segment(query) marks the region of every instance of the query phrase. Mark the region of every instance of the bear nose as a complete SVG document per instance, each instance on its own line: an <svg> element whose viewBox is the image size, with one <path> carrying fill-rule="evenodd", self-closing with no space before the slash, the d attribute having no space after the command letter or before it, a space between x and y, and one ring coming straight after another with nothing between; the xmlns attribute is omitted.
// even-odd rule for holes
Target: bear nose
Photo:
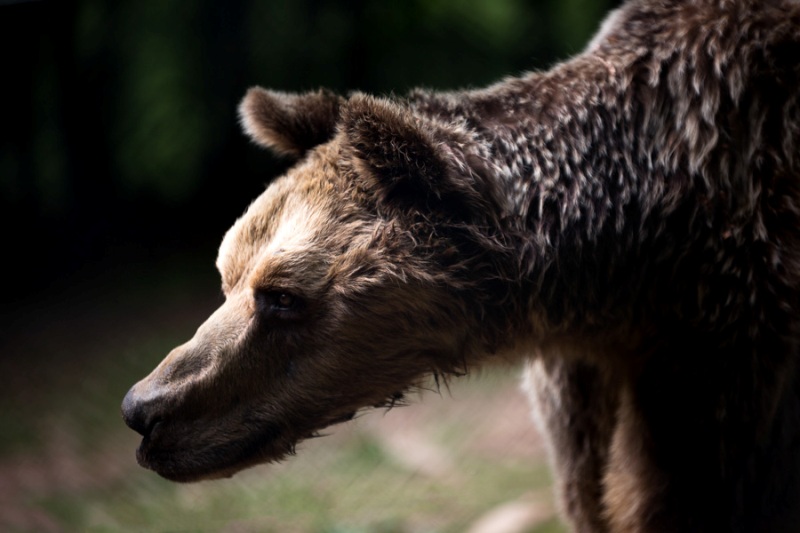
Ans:
<svg viewBox="0 0 800 533"><path fill-rule="evenodd" d="M160 417L157 415L155 407L152 402L143 401L138 395L135 386L128 391L123 400L121 408L124 421L129 427L144 437L149 436L156 424L160 421Z"/></svg>

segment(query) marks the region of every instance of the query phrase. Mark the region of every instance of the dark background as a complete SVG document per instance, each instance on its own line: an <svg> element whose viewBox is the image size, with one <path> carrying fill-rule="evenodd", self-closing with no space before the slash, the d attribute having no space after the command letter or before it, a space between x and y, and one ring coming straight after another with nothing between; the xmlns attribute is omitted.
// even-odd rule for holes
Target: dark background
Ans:
<svg viewBox="0 0 800 533"><path fill-rule="evenodd" d="M5 303L15 303L114 268L116 264L140 264L174 252L198 249L210 260L227 226L286 164L250 144L240 133L235 110L247 87L257 84L283 90L307 90L325 86L345 94L351 90L403 94L412 87L447 88L478 87L527 70L540 69L581 49L612 2L591 0L416 0L401 2L306 0L215 0L152 2L133 0L48 1L0 2L0 44L3 81L0 85L0 208L6 278Z"/></svg>

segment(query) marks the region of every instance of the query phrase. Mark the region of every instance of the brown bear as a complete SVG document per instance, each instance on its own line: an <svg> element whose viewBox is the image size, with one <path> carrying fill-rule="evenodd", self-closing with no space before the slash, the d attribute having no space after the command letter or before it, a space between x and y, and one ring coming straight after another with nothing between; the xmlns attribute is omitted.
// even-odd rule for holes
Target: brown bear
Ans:
<svg viewBox="0 0 800 533"><path fill-rule="evenodd" d="M585 52L549 70L511 78L484 89L447 93L416 91L403 98L343 97L324 91L296 95L252 88L239 108L244 129L255 142L300 161L259 196L226 234L217 260L226 300L189 342L175 349L124 397L122 412L128 425L143 435L138 462L172 480L186 481L226 476L257 463L281 460L301 441L367 407L391 404L428 376L447 377L498 357L529 360L526 377L537 421L549 442L564 516L576 531L800 531L800 122L800 4L776 0L633 0L611 14Z"/></svg>

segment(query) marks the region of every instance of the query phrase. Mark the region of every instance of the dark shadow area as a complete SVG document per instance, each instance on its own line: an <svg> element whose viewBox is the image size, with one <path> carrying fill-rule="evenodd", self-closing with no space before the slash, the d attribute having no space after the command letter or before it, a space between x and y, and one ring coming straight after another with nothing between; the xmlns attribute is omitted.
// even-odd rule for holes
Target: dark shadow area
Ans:
<svg viewBox="0 0 800 533"><path fill-rule="evenodd" d="M487 85L503 76L546 66L580 49L612 2L422 1L393 6L361 0L347 3L319 0L261 2L209 0L187 4L166 5L126 1L43 1L0 2L0 41L5 82L0 87L2 119L0 134L0 214L6 250L5 270L13 281L4 293L3 305L7 309L30 297L72 285L74 277L90 279L116 265L146 261L184 250L200 250L211 255L223 232L269 179L285 169L285 163L250 145L240 133L235 110L247 87L256 84L286 90L306 90L323 86L344 93L354 90L402 94L413 87L452 88Z"/></svg>

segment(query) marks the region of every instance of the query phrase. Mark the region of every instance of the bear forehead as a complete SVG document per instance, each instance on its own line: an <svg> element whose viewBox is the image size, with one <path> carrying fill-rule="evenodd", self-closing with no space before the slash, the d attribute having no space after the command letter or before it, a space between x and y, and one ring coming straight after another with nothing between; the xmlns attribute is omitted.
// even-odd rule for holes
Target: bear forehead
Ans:
<svg viewBox="0 0 800 533"><path fill-rule="evenodd" d="M248 208L227 232L219 249L217 267L223 278L223 283L229 287L235 285L244 273L266 258L299 251L310 246L321 230L330 227L331 210L323 179L309 179L309 174L314 174L313 169L298 169L272 183Z"/></svg>
<svg viewBox="0 0 800 533"><path fill-rule="evenodd" d="M304 161L274 182L257 198L227 232L219 249L217 267L222 276L224 287L231 288L247 273L254 283L269 278L270 274L288 275L290 270L304 263L321 262L326 248L342 248L360 231L355 227L363 225L352 214L362 211L352 199L331 158L337 152L321 146Z"/></svg>

